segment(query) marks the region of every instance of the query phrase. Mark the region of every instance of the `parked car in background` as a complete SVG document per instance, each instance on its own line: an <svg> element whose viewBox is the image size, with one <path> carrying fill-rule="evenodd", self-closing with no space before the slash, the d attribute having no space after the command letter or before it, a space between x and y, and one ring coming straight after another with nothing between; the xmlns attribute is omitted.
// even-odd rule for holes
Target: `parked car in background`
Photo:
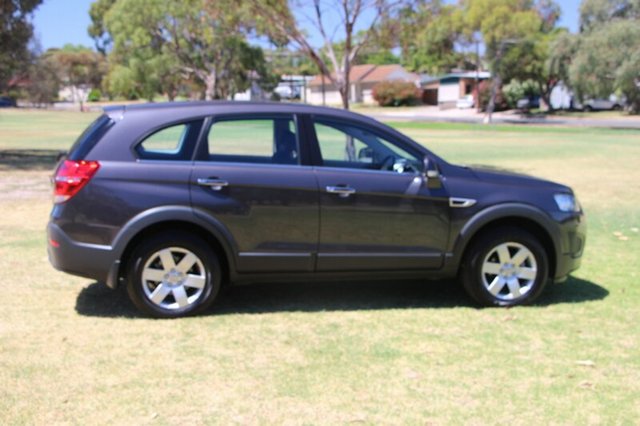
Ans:
<svg viewBox="0 0 640 426"><path fill-rule="evenodd" d="M470 94L465 96L461 98L456 101L456 107L459 109L469 109L474 107L475 105L475 101L473 95Z"/></svg>
<svg viewBox="0 0 640 426"><path fill-rule="evenodd" d="M2 96L4 97L0 97L0 108L16 107L16 101L12 98Z"/></svg>
<svg viewBox="0 0 640 426"><path fill-rule="evenodd" d="M280 98L285 99L296 99L300 97L300 91L297 87L293 87L289 85L279 85L274 89L274 93L276 93Z"/></svg>
<svg viewBox="0 0 640 426"><path fill-rule="evenodd" d="M451 164L412 139L371 118L339 109L276 103L195 102L109 107L78 139L54 175L54 204L48 226L48 250L50 261L57 269L103 282L113 288L124 285L133 303L144 313L158 317L175 317L202 312L213 302L223 284L283 280L421 279L460 278L468 294L481 306L510 306L534 302L549 280L562 281L579 266L586 238L584 214L570 187L518 174Z"/></svg>
<svg viewBox="0 0 640 426"><path fill-rule="evenodd" d="M586 101L582 104L582 109L588 112L592 111L605 110L620 110L623 108L624 102L616 97L617 96L612 95L609 99L590 99Z"/></svg>
<svg viewBox="0 0 640 426"><path fill-rule="evenodd" d="M533 109L541 108L540 107L540 97L538 96L529 96L531 97L527 97L519 99L516 104L517 109L527 111Z"/></svg>

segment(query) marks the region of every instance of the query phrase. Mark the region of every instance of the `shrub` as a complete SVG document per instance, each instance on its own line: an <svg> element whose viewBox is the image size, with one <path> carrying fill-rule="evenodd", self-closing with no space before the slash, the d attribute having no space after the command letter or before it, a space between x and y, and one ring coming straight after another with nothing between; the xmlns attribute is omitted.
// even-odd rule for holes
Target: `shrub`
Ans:
<svg viewBox="0 0 640 426"><path fill-rule="evenodd" d="M380 106L390 106L415 105L421 97L418 88L412 82L398 81L384 81L374 85L372 93L373 97Z"/></svg>
<svg viewBox="0 0 640 426"><path fill-rule="evenodd" d="M505 100L510 108L516 108L518 100L524 98L532 98L530 97L540 96L540 92L538 86L531 80L527 80L523 82L517 80L513 80L508 84L503 86L502 90Z"/></svg>
<svg viewBox="0 0 640 426"><path fill-rule="evenodd" d="M492 80L482 80L479 85L479 99L480 107L482 111L486 111L487 106L489 102L491 93ZM495 105L494 111L501 111L506 110L508 106L501 88L503 87L499 87L496 92Z"/></svg>
<svg viewBox="0 0 640 426"><path fill-rule="evenodd" d="M88 102L97 102L101 100L102 95L100 90L96 88L93 88L89 93L87 99Z"/></svg>

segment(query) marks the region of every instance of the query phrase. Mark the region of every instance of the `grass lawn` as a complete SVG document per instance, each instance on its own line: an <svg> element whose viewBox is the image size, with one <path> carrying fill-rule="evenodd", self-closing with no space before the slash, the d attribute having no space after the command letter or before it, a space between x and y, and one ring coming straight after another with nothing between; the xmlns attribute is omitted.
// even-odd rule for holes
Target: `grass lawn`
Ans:
<svg viewBox="0 0 640 426"><path fill-rule="evenodd" d="M53 271L46 258L44 229L51 205L48 180L56 150L66 149L96 114L0 110L0 249L1 289L6 296L0 312L0 423L241 424L461 424L637 424L640 411L640 132L590 129L403 123L392 124L452 162L491 165L553 179L574 187L588 215L589 233L583 265L565 284L550 285L536 306L501 309L476 309L453 282L405 282L254 285L227 289L209 315L173 321L141 319L122 292L113 292L89 280Z"/></svg>

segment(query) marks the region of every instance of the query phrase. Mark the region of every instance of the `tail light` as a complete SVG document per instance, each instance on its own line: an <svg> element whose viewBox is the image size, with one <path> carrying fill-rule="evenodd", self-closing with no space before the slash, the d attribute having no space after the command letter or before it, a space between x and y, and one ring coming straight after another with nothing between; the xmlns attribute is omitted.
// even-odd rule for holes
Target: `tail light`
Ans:
<svg viewBox="0 0 640 426"><path fill-rule="evenodd" d="M54 203L62 203L68 200L72 197L86 185L98 170L100 166L97 161L88 161L84 160L78 161L66 160L61 163L56 172L54 179Z"/></svg>

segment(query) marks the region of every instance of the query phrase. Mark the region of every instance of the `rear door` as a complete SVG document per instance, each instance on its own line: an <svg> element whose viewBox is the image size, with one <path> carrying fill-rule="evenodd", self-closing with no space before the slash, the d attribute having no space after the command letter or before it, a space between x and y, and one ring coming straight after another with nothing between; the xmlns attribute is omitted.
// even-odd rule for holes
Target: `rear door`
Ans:
<svg viewBox="0 0 640 426"><path fill-rule="evenodd" d="M350 122L315 117L313 126L320 156L316 170L320 194L320 236L317 266L317 271L412 270L427 270L441 267L448 240L449 228L449 215L448 196L445 188L429 189L422 178L422 153L388 135L383 135Z"/></svg>
<svg viewBox="0 0 640 426"><path fill-rule="evenodd" d="M288 114L263 115L217 117L212 119L203 136L191 178L191 194L192 204L197 213L210 216L223 225L233 237L237 255L236 262L238 272L311 272L314 268L313 256L317 249L319 221L318 185L311 166L303 164L300 136L301 132L295 115Z"/></svg>

